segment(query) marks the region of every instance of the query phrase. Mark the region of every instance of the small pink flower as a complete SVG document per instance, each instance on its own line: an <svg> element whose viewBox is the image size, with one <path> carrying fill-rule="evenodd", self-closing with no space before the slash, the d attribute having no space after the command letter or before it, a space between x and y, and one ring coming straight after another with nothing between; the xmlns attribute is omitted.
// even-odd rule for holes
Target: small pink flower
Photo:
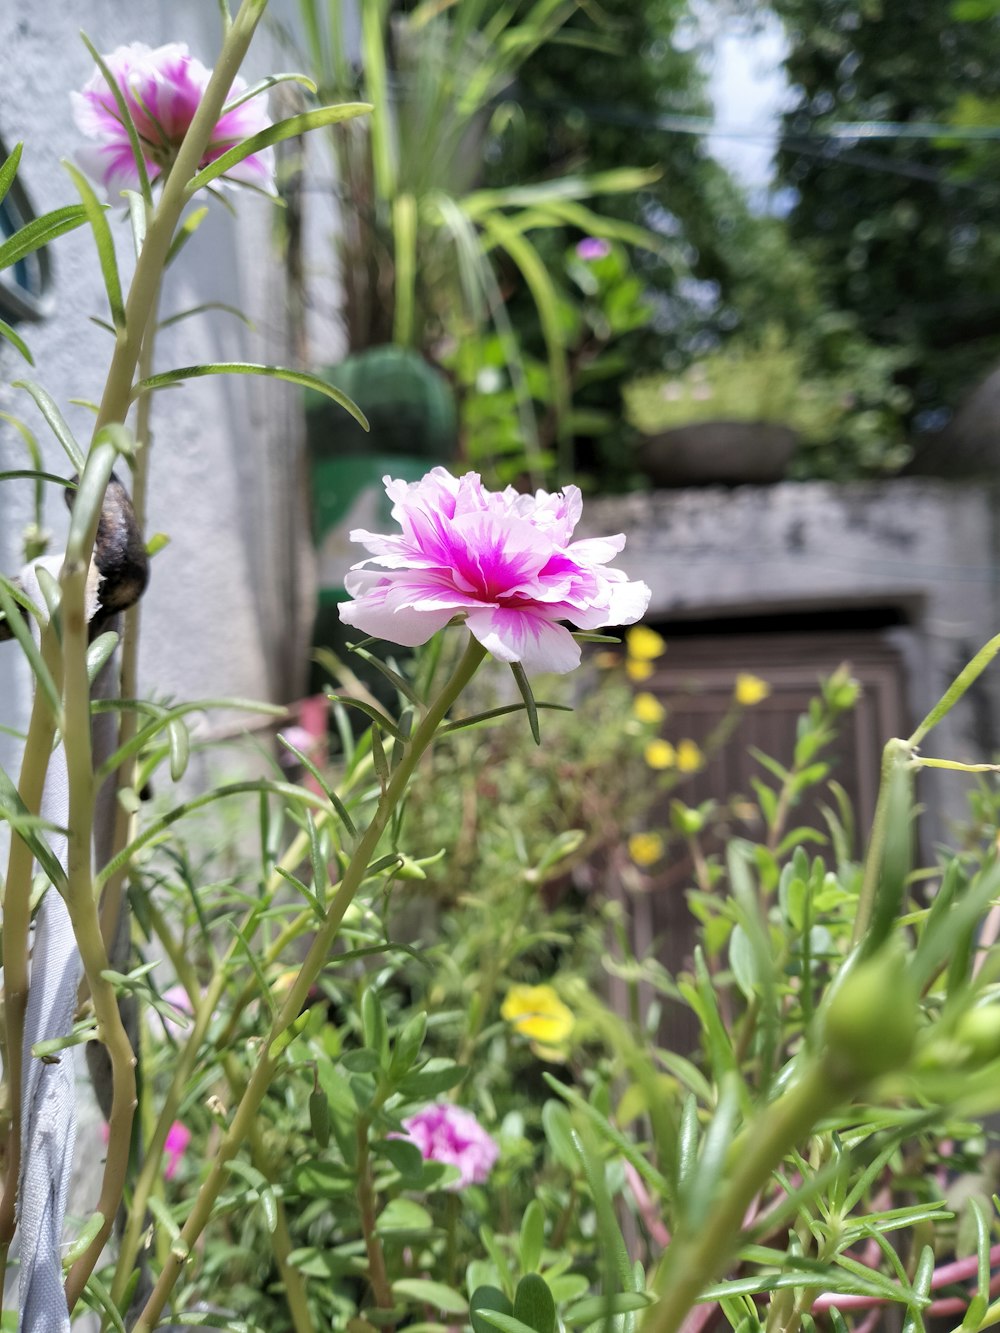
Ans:
<svg viewBox="0 0 1000 1333"><path fill-rule="evenodd" d="M164 1171L165 1179L170 1180L174 1178L192 1137L190 1130L181 1122L175 1120L168 1131L164 1146L164 1156L166 1160Z"/></svg>
<svg viewBox="0 0 1000 1333"><path fill-rule="evenodd" d="M171 166L205 91L212 72L190 54L185 43L172 43L154 49L138 42L119 47L104 58L122 92L138 133L149 176L154 179ZM123 189L137 187L138 175L127 133L112 92L99 69L80 92L70 92L74 118L79 130L98 144L80 152L79 159L86 172L103 184L110 198L116 198ZM206 166L234 146L272 124L261 98L253 98L221 114L199 165ZM274 155L270 147L239 162L221 179L251 184L273 193ZM246 90L245 80L236 77L228 95L230 102Z"/></svg>
<svg viewBox="0 0 1000 1333"><path fill-rule="evenodd" d="M383 478L402 535L382 535L353 530L350 539L364 544L371 556L354 566L346 579L346 589L354 600L340 605L341 620L370 634L407 646L422 644L457 615L463 617L473 635L495 658L531 669L567 673L579 664L581 650L562 620L582 630L633 623L643 615L651 595L644 582L629 582L623 572L605 567L624 547L625 536L571 541L582 510L581 492L574 485L557 494L520 495L510 487L499 493L486 490L475 472L457 479L440 466L415 483Z"/></svg>
<svg viewBox="0 0 1000 1333"><path fill-rule="evenodd" d="M586 237L577 243L576 250L577 256L583 261L596 261L607 257L611 251L610 244L604 239L593 237Z"/></svg>
<svg viewBox="0 0 1000 1333"><path fill-rule="evenodd" d="M499 1155L499 1147L468 1110L443 1102L429 1106L403 1121L406 1137L418 1147L424 1159L457 1167L460 1177L443 1188L454 1191L485 1182Z"/></svg>

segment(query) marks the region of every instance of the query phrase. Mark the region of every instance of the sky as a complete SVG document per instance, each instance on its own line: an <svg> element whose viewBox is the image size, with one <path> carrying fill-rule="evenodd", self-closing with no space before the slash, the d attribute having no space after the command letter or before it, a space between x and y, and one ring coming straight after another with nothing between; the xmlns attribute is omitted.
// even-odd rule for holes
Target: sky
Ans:
<svg viewBox="0 0 1000 1333"><path fill-rule="evenodd" d="M778 122L788 88L780 65L788 45L780 21L771 15L754 24L733 14L717 18L706 10L701 34L710 42L711 56L709 91L715 107L717 130L708 137L709 151L754 194L766 192L772 180L772 169Z"/></svg>

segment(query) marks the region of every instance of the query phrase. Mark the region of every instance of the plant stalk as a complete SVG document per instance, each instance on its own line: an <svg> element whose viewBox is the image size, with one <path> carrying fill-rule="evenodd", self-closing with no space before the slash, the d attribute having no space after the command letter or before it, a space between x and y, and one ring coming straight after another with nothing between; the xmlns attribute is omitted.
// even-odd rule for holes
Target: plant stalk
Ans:
<svg viewBox="0 0 1000 1333"><path fill-rule="evenodd" d="M485 650L471 635L465 652L453 674L418 725L384 791L371 822L361 838L328 909L326 917L272 1025L246 1089L180 1235L132 1333L151 1333L161 1316L186 1259L209 1222L219 1194L227 1178L226 1167L252 1132L256 1115L278 1067L284 1045L275 1046L298 1017L314 981L327 962L342 920L364 879L380 839L405 792L421 757L429 746L439 726L485 657Z"/></svg>

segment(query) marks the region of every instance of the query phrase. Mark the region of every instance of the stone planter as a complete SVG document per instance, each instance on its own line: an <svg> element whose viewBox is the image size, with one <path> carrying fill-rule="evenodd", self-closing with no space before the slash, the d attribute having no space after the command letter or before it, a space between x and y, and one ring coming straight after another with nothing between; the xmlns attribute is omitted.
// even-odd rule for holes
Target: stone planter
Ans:
<svg viewBox="0 0 1000 1333"><path fill-rule="evenodd" d="M672 488L702 485L766 484L784 479L799 438L791 428L773 423L722 420L691 423L646 438L640 446L639 461L655 487Z"/></svg>

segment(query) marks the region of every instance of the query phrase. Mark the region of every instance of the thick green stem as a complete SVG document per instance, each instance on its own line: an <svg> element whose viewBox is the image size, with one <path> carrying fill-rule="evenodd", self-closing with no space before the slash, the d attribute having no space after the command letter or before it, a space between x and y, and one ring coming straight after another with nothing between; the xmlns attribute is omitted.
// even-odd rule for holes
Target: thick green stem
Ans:
<svg viewBox="0 0 1000 1333"><path fill-rule="evenodd" d="M886 847L892 775L897 765L912 763L912 742L892 739L884 746L878 796L865 861L863 878L857 906L852 937L852 946L857 946L864 937L872 919Z"/></svg>
<svg viewBox="0 0 1000 1333"><path fill-rule="evenodd" d="M100 1038L106 1043L112 1066L113 1084L109 1148L97 1211L103 1216L101 1231L71 1270L67 1280L67 1301L71 1312L100 1254L122 1197L135 1096L134 1056L122 1026L113 987L101 977L109 967L93 892L91 853L94 787L90 748L89 685L86 672L85 584L96 528L96 514L77 550L68 550L61 577L66 677L66 749L70 778L69 844L71 863L68 903L96 1013ZM190 197L189 182L195 174L264 9L263 0L244 0L176 159L166 179L158 205L148 227L128 295L124 327L119 331L95 425L95 438L103 426L124 421L131 406L134 376L154 318L162 274L178 221Z"/></svg>
<svg viewBox="0 0 1000 1333"><path fill-rule="evenodd" d="M103 444L92 452L80 484L60 581L60 598L65 683L63 742L68 778L68 814L66 902L97 1019L97 1035L107 1049L111 1064L113 1089L107 1155L97 1211L103 1222L89 1247L72 1268L67 1280L67 1301L71 1310L101 1254L123 1194L127 1169L131 1126L136 1097L135 1058L119 1012L115 987L105 978L110 966L101 930L93 879L93 827L95 792L91 739L90 690L86 659L88 640L86 589L90 557L103 497L114 456L111 447Z"/></svg>
<svg viewBox="0 0 1000 1333"><path fill-rule="evenodd" d="M5 1273L7 1254L15 1229L22 1129L21 1114L21 1093L23 1077L23 1042L28 990L28 951L33 854L25 842L12 830L3 900L2 960L4 981L5 1063L10 1130L6 1144L4 1191L0 1206L0 1291ZM54 737L56 723L43 690L38 689L33 702L18 789L21 800L30 813L38 814ZM45 629L42 635L42 653L57 682L61 668L54 630Z"/></svg>
<svg viewBox="0 0 1000 1333"><path fill-rule="evenodd" d="M137 404L135 437L136 444L132 467L132 501L138 532L145 534L150 449L152 392L145 392ZM138 656L141 603L139 599L124 614L120 652L119 698L138 699ZM129 869L126 864L110 878L102 893L101 908L102 933L109 950L116 935ZM110 852L112 857L125 850L136 830L137 816L131 803L115 801L115 821ZM160 287L159 282L154 294L138 365L139 378L144 380L153 374ZM137 713L131 709L121 713L117 745L120 750L134 739L137 729ZM117 790L134 787L138 759L133 757L122 764L114 778Z"/></svg>
<svg viewBox="0 0 1000 1333"><path fill-rule="evenodd" d="M485 657L485 650L472 637L453 675L427 711L406 748L381 797L373 818L360 840L298 974L276 1016L245 1091L184 1226L151 1295L134 1328L134 1333L152 1333L188 1256L210 1220L215 1203L227 1178L226 1167L252 1132L255 1118L280 1062L283 1043L278 1043L298 1016L317 976L326 963L344 916L366 876L376 848L417 767L439 726Z"/></svg>
<svg viewBox="0 0 1000 1333"><path fill-rule="evenodd" d="M654 1283L661 1296L657 1304L651 1307L642 1325L642 1333L676 1333L703 1290L723 1273L737 1243L748 1210L788 1151L810 1134L818 1121L844 1097L844 1088L836 1084L820 1064L812 1064L797 1083L762 1112L757 1122L735 1140L729 1157L735 1168L697 1235L679 1234L670 1246Z"/></svg>

